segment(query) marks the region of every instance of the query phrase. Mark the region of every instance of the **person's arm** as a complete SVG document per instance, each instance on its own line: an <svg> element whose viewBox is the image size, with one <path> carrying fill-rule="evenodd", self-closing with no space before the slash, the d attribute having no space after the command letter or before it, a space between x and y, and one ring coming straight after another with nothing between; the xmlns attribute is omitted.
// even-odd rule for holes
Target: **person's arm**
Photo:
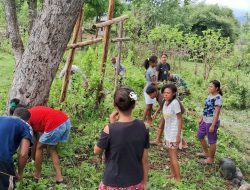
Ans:
<svg viewBox="0 0 250 190"><path fill-rule="evenodd" d="M176 143L179 144L181 139L181 133L183 125L182 114L180 111L179 113L175 114L177 115L178 125L178 130L176 139Z"/></svg>
<svg viewBox="0 0 250 190"><path fill-rule="evenodd" d="M105 149L100 148L97 144L94 146L94 155L102 154L104 150ZM109 129L108 125L106 126L105 127L103 130L104 133L109 134Z"/></svg>
<svg viewBox="0 0 250 190"><path fill-rule="evenodd" d="M23 138L21 141L20 145L19 156L18 161L18 165L17 180L21 180L23 176L23 171L26 164L28 158L28 154L29 150L30 142L28 139Z"/></svg>
<svg viewBox="0 0 250 190"><path fill-rule="evenodd" d="M152 118L153 119L155 119L159 113L160 113L162 108L160 106L153 115Z"/></svg>
<svg viewBox="0 0 250 190"><path fill-rule="evenodd" d="M148 176L149 163L148 162L148 149L144 149L142 160L143 170L144 177L143 175L144 190L148 189L147 188Z"/></svg>
<svg viewBox="0 0 250 190"><path fill-rule="evenodd" d="M214 132L215 126L218 121L220 113L221 107L222 106L216 106L214 111L214 115L212 124L209 129L209 132L212 133Z"/></svg>
<svg viewBox="0 0 250 190"><path fill-rule="evenodd" d="M111 113L109 119L111 124L112 123L113 123L119 119L119 112L117 110Z"/></svg>

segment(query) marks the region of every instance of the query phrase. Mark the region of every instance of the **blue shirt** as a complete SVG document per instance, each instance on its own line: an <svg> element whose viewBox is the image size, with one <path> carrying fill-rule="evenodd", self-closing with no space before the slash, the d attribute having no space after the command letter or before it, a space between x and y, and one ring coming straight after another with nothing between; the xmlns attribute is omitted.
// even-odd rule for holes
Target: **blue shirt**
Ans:
<svg viewBox="0 0 250 190"><path fill-rule="evenodd" d="M0 161L13 162L13 161L12 157L18 148L23 138L30 140L31 143L32 139L32 130L30 126L27 123L20 119L16 117L10 117L2 116L4 117L0 117Z"/></svg>
<svg viewBox="0 0 250 190"><path fill-rule="evenodd" d="M222 99L221 95L217 94L219 95L214 96L210 95L206 98L205 105L203 112L203 121L206 123L211 123L213 122L214 112L216 106L222 106Z"/></svg>

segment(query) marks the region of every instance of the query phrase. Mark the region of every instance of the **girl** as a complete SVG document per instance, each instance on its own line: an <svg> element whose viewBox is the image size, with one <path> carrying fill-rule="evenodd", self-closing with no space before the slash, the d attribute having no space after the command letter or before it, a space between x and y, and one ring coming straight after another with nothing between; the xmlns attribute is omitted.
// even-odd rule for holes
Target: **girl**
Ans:
<svg viewBox="0 0 250 190"><path fill-rule="evenodd" d="M161 56L161 63L157 65L156 69L157 73L157 80L162 82L165 81L165 83L168 79L168 75L170 70L170 66L168 62L167 64L167 55L164 51Z"/></svg>
<svg viewBox="0 0 250 190"><path fill-rule="evenodd" d="M173 177L177 182L181 179L180 175L180 171L179 164L177 158L177 150L178 146L181 141L182 121L182 111L181 106L179 102L176 98L177 90L176 86L173 84L167 84L163 86L162 91L163 96L165 100L165 102L163 106L163 110L162 110L165 123L164 128L164 143L168 149L169 154L170 158L170 163L171 173L170 177Z"/></svg>
<svg viewBox="0 0 250 190"><path fill-rule="evenodd" d="M110 123L103 130L100 138L94 148L94 154L101 154L105 149L105 168L103 178L98 190L130 190L132 189L145 190L146 188L148 177L148 159L149 137L148 131L147 131L143 122L132 117L132 110L134 109L137 96L132 89L122 87L116 90L114 97L114 106L117 112L110 115Z"/></svg>
<svg viewBox="0 0 250 190"><path fill-rule="evenodd" d="M145 60L144 65L147 70L146 71L145 76L146 80L146 84L144 88L144 94L146 106L144 110L143 116L143 120L147 125L151 125L152 119L151 115L152 111L152 107L155 102L155 99L150 98L150 97L146 92L147 87L151 84L157 84L157 74L156 69L157 61L157 57L153 55L149 59Z"/></svg>
<svg viewBox="0 0 250 190"><path fill-rule="evenodd" d="M204 152L196 154L200 157L204 157L205 159L200 162L203 164L211 164L214 162L214 158L216 150L217 132L220 123L219 118L220 113L222 105L222 92L220 88L220 82L216 80L214 80L209 83L208 90L209 94L207 98L206 98L204 110L199 122L199 128L197 133L197 137L200 141L202 146L203 151ZM210 146L210 148L208 152L208 146L206 141L203 137L207 136L208 142Z"/></svg>

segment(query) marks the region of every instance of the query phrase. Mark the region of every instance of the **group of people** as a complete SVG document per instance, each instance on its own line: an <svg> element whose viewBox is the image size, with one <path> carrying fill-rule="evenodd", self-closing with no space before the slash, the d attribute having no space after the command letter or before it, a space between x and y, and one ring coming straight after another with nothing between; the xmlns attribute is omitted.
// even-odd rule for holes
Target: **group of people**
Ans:
<svg viewBox="0 0 250 190"><path fill-rule="evenodd" d="M116 90L114 97L113 104L116 111L110 115L110 123L105 126L97 143L94 148L94 154L105 154L105 167L102 181L99 186L99 190L143 190L147 189L149 164L148 151L150 142L148 129L145 126L154 119L158 113L162 113L156 139L152 144L161 144L161 136L164 130L164 137L163 144L168 150L170 161L170 166L171 174L168 176L179 182L181 179L180 169L177 157L177 149L188 145L183 139L183 114L185 110L179 98L178 88L175 84L179 82L184 89L184 92L189 95L190 93L184 80L179 76L170 73L170 66L166 61L167 55L162 53L161 62L159 65L156 56L152 56L145 61L145 68L147 69L145 74L146 84L144 90L144 94L146 105L143 116L143 120L136 119L131 115L134 108L137 97L136 93L130 88L122 87ZM199 121L199 128L196 135L202 146L202 152L196 155L201 158L200 164L213 164L216 150L217 132L220 123L219 120L220 111L222 106L222 92L220 86L220 82L216 80L212 80L209 84L208 89L209 94L205 101L204 109ZM151 116L152 107L156 100L159 102L159 109ZM208 145L205 139L206 136L208 140ZM162 86L159 91L159 85Z"/></svg>
<svg viewBox="0 0 250 190"><path fill-rule="evenodd" d="M126 87L121 87L116 90L114 94L113 103L115 110L109 117L110 122L103 128L99 139L94 147L94 154L105 154L105 167L102 180L98 188L100 190L143 190L147 189L149 162L148 152L150 144L149 131L145 124L150 123L160 112L162 116L160 120L156 139L152 144L161 144L161 134L164 133L163 144L169 151L171 175L169 177L175 179L178 183L181 179L181 174L177 156L177 148L187 146L183 140L183 114L185 110L179 98L178 89L175 82L185 81L178 76L170 73L170 65L166 62L167 58L167 54L162 54L160 63L158 65L157 56L152 56L145 61L145 68L147 69L145 74L146 84L144 91L146 106L142 120L134 118L132 112L135 107L138 98L136 92L130 88ZM58 154L56 150L56 145L60 142L67 142L70 130L70 121L68 116L61 111L42 106L37 106L27 109L21 105L18 99L13 99L10 103L10 116L0 116L0 189L11 189L14 184L14 179L18 180L22 179L24 169L28 156L31 145L33 144L31 153L31 157L35 160L35 171L33 175L34 179L41 179L41 175L43 155L43 150L47 147L51 157L56 175L54 180L58 183L64 182L60 167ZM209 83L208 90L209 94L206 99L203 113L199 121L199 128L196 135L202 146L202 152L196 155L205 158L201 160L201 164L213 164L215 155L217 138L217 132L219 125L219 117L222 104L222 94L219 81L214 80ZM16 173L14 168L13 155L17 150L19 146L18 168ZM156 100L159 102L159 109L152 115L152 107ZM208 140L208 145L205 139L206 136ZM173 82L169 84L169 80Z"/></svg>
<svg viewBox="0 0 250 190"><path fill-rule="evenodd" d="M59 157L55 146L60 142L64 142L68 141L71 124L68 116L64 112L43 106L37 106L27 109L19 103L20 99L12 99L10 102L10 116L1 116L0 119L0 190L6 190L13 189L15 181L22 179L25 165L29 156L35 161L35 171L32 177L37 180L41 179L41 177L43 154L44 149L48 149L56 173L55 178L56 183L63 183L63 177L61 171ZM19 152L17 174L14 165L13 156L17 151L19 146Z"/></svg>

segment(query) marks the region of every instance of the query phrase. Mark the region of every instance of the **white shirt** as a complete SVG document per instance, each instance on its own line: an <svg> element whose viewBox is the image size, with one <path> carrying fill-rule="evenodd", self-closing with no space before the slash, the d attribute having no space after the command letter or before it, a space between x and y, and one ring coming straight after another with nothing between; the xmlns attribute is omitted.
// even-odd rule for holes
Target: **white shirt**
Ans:
<svg viewBox="0 0 250 190"><path fill-rule="evenodd" d="M177 114L181 112L181 110L179 102L175 99L168 105L167 106L166 102L164 103L163 108L163 116L165 121L164 132L164 139L167 141L172 142L176 142L176 138L178 131L178 123Z"/></svg>

